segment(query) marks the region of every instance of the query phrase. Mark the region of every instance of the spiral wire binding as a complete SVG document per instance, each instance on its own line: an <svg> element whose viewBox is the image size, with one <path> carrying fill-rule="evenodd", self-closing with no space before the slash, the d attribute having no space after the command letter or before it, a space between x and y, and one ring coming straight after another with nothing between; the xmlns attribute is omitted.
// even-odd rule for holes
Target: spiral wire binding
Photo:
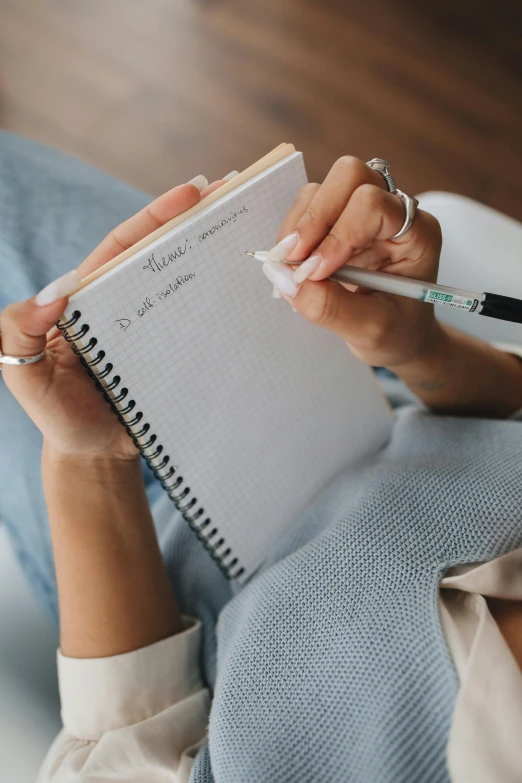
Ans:
<svg viewBox="0 0 522 783"><path fill-rule="evenodd" d="M245 572L223 538L219 536L217 528L213 526L210 517L203 518L205 509L197 506L198 502L196 497L191 497L190 487L184 487L184 477L176 474L176 469L172 464L169 468L170 457L163 454L163 446L158 443L156 434L150 432L150 424L143 421L144 413L136 410L136 402L129 398L129 389L122 385L122 378L116 374L112 375L114 367L109 361L101 368L106 355L105 350L99 349L95 357L87 360L86 355L91 353L98 344L97 338L91 336L85 345L79 347L78 342L87 335L90 330L89 324L82 324L77 331L72 331L81 320L81 311L75 310L69 320L56 323L65 340L71 343L72 350L78 355L81 362L141 453L143 458L186 521L227 577L235 580ZM154 452L149 452L154 446Z"/></svg>

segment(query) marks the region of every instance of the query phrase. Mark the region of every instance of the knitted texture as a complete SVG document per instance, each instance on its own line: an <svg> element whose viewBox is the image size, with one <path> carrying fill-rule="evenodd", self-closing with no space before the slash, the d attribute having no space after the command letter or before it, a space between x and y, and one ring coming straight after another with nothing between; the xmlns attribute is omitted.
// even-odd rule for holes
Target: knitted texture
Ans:
<svg viewBox="0 0 522 783"><path fill-rule="evenodd" d="M222 611L218 628L218 669L207 746L200 751L190 783L314 783L318 780L357 783L435 783L447 781L446 749L458 682L440 625L438 610L438 584L448 566L488 560L522 545L522 435L520 423L436 417L411 406L400 411L391 443L378 458L339 478L318 500L299 526L282 542L263 573L257 575Z"/></svg>

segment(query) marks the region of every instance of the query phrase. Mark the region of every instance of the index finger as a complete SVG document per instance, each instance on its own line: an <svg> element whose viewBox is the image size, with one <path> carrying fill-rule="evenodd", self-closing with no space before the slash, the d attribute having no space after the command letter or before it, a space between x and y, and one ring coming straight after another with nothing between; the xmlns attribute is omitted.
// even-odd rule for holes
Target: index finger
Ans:
<svg viewBox="0 0 522 783"><path fill-rule="evenodd" d="M344 156L336 161L296 224L293 228L299 236L299 241L296 247L287 255L287 260L291 262L299 262L310 256L316 248L328 234L343 212L352 195L361 185L371 184L381 189L386 189L382 176L357 158L353 156Z"/></svg>
<svg viewBox="0 0 522 783"><path fill-rule="evenodd" d="M382 268L383 264L391 271L411 277L435 280L441 245L440 227L434 218L421 210L416 211L415 218L405 235L397 240L392 239L404 223L405 209L398 196L370 185L363 185L357 189L337 222L316 250L316 257L321 260L310 276L310 280L322 280L347 263L363 267Z"/></svg>

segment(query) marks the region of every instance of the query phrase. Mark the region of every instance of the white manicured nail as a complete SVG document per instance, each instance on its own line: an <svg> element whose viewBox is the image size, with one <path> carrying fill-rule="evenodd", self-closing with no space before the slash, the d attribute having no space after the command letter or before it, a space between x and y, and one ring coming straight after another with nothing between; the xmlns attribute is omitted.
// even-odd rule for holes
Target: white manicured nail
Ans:
<svg viewBox="0 0 522 783"><path fill-rule="evenodd" d="M297 245L299 240L299 236L297 232L293 232L285 237L273 248L268 253L268 260L271 262L278 262L283 261L286 257Z"/></svg>
<svg viewBox="0 0 522 783"><path fill-rule="evenodd" d="M292 269L288 266L280 262L264 262L262 268L264 273L271 282L278 288L280 292L294 298L296 294L299 286L294 282L293 277Z"/></svg>
<svg viewBox="0 0 522 783"><path fill-rule="evenodd" d="M74 270L52 282L39 292L35 298L35 303L39 306L46 306L74 292L80 285L80 279L76 271Z"/></svg>
<svg viewBox="0 0 522 783"><path fill-rule="evenodd" d="M230 180L237 176L239 173L240 172L235 170L233 171L232 171L221 179L225 180Z"/></svg>
<svg viewBox="0 0 522 783"><path fill-rule="evenodd" d="M277 287L278 286L273 285L272 294L272 298L277 299L281 298L281 293Z"/></svg>
<svg viewBox="0 0 522 783"><path fill-rule="evenodd" d="M302 262L300 266L294 271L293 276L294 281L299 284L309 278L317 268L321 261L321 255L314 255Z"/></svg>
<svg viewBox="0 0 522 783"><path fill-rule="evenodd" d="M196 187L200 192L208 186L208 182L207 178L203 175L199 175L194 178L190 180L187 184L190 184Z"/></svg>

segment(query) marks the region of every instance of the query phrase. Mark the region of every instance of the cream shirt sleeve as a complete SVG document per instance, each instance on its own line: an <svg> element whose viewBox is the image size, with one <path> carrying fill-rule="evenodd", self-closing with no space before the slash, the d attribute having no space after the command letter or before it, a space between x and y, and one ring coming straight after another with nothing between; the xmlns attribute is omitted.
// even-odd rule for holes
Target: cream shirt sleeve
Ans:
<svg viewBox="0 0 522 783"><path fill-rule="evenodd" d="M205 737L210 706L210 696L201 679L199 667L201 624L190 618L184 618L185 630L181 633L144 648L121 655L96 659L79 659L67 658L58 653L58 667L62 712L63 729L51 746L36 783L125 783L186 783L189 778L194 756Z"/></svg>
<svg viewBox="0 0 522 783"><path fill-rule="evenodd" d="M522 779L522 673L489 610L485 596L522 601L522 549L518 549L486 563L454 567L441 582L440 605L442 626L460 683L459 693L456 701L448 743L448 766L452 783L519 783Z"/></svg>

